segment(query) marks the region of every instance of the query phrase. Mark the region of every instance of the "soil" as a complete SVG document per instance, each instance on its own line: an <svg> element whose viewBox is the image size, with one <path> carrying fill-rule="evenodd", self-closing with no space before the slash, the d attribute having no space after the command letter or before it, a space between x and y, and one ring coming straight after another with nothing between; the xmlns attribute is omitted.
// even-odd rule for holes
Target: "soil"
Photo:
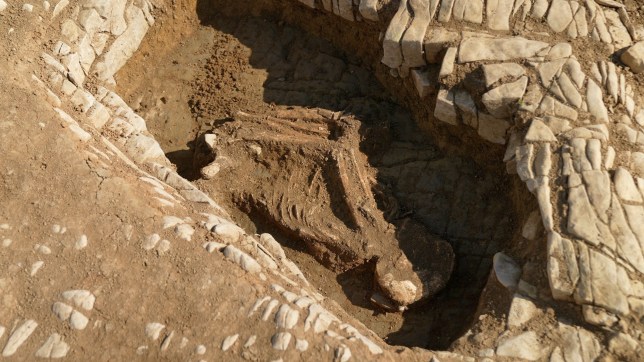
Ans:
<svg viewBox="0 0 644 362"><path fill-rule="evenodd" d="M172 18L161 16L146 38L140 50L117 76L118 92L147 121L149 130L160 143L180 173L225 205L236 221L250 232L271 232L287 249L287 254L321 291L391 344L444 350L468 328L477 309L479 296L489 274L492 256L511 236L512 218L508 213L510 201L500 196L504 187L500 177L462 156L440 151L440 140L422 131L414 117L382 85L359 55L344 52L333 44L263 14L225 15L205 11L194 13L192 1L176 5ZM296 181L309 182L318 166L326 170L325 178L334 177L328 166L329 151L338 148L332 141L333 127L327 120L322 128L326 138L306 147L293 145L304 136L291 131L310 126L311 113L320 118L351 118L360 130L352 140L372 183L378 190L377 219L386 225L400 225L405 220L427 231L413 233L446 240L457 254L453 274L449 265L435 269L451 280L446 288L428 301L417 303L404 313L393 313L370 302L374 287L374 253L362 249L360 233L345 233L346 245L323 248L294 231L297 227L280 225L278 216L258 212L256 199L268 193L293 195L300 187L285 175L300 174ZM321 207L314 217L336 227L350 225L341 205L334 198L340 192L337 181L320 183L321 194L309 200L308 206L317 202ZM222 171L212 180L201 179L200 169L218 156L223 156ZM218 150L211 151L203 144L204 134L217 134ZM257 119L243 142L234 133L250 122L245 116ZM289 120L286 130L267 120ZM259 134L273 139L259 142ZM431 264L432 256L418 261ZM419 250L420 244L411 243L411 249Z"/></svg>

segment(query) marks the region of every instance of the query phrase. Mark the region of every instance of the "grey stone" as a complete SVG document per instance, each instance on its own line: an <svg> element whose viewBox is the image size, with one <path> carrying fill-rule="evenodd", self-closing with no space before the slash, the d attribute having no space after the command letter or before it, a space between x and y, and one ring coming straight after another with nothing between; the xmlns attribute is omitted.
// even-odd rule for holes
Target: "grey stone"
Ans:
<svg viewBox="0 0 644 362"><path fill-rule="evenodd" d="M609 173L605 171L593 170L582 172L583 180L586 186L586 190L590 201L594 208L598 216L604 223L608 223L608 210L611 204L611 186Z"/></svg>
<svg viewBox="0 0 644 362"><path fill-rule="evenodd" d="M97 64L95 69L100 79L104 81L111 79L116 72L121 69L139 47L143 38L148 31L149 27L142 10L134 6L130 6L127 10L127 28L114 42L101 61Z"/></svg>
<svg viewBox="0 0 644 362"><path fill-rule="evenodd" d="M435 117L439 120L452 125L458 125L457 115L454 104L454 93L450 90L441 89L438 94L434 114Z"/></svg>
<svg viewBox="0 0 644 362"><path fill-rule="evenodd" d="M575 249L571 241L563 238L557 232L551 232L548 236L548 251L547 272L552 294L555 299L564 300L569 300L575 290L579 276L579 270L577 262Z"/></svg>
<svg viewBox="0 0 644 362"><path fill-rule="evenodd" d="M521 267L510 257L503 253L496 253L493 258L493 263L494 271L498 281L504 286L509 289L516 289L519 280L521 275Z"/></svg>
<svg viewBox="0 0 644 362"><path fill-rule="evenodd" d="M55 333L50 336L40 348L36 351L35 356L41 358L50 358L55 359L62 358L66 356L70 348L68 344L64 342L59 334Z"/></svg>
<svg viewBox="0 0 644 362"><path fill-rule="evenodd" d="M457 53L457 47L449 47L443 59L443 63L439 72L439 78L443 78L448 76L452 74L454 70L455 61Z"/></svg>
<svg viewBox="0 0 644 362"><path fill-rule="evenodd" d="M459 109L464 123L473 128L476 129L478 128L478 113L476 105L474 101L468 92L460 89L456 91L454 100L456 105Z"/></svg>
<svg viewBox="0 0 644 362"><path fill-rule="evenodd" d="M2 352L2 357L9 357L15 354L21 346L31 335L37 327L38 323L33 320L26 320L17 328L15 330L9 337Z"/></svg>
<svg viewBox="0 0 644 362"><path fill-rule="evenodd" d="M506 135L507 131L510 127L510 123L508 121L491 116L482 112L479 112L479 119L478 134L484 139L493 143L502 144L506 144Z"/></svg>
<svg viewBox="0 0 644 362"><path fill-rule="evenodd" d="M271 341L272 347L277 350L283 351L287 350L291 340L292 336L290 333L286 332L279 332L272 336Z"/></svg>

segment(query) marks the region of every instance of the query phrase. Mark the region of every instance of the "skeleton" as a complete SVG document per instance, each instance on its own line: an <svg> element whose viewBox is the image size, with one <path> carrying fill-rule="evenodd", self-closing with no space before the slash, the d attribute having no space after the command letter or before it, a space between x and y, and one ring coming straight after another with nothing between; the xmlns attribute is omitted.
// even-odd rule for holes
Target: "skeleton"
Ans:
<svg viewBox="0 0 644 362"><path fill-rule="evenodd" d="M217 140L214 146L215 161L210 165L233 165L221 177L228 177L232 192L238 204L245 204L250 211L290 235L305 242L313 255L326 265L338 271L343 271L368 262L375 264L375 288L372 301L389 310L404 310L411 304L433 296L445 286L452 272L454 255L448 243L430 235L423 225L407 217L391 220L398 210L395 201L376 180L374 170L369 167L366 155L360 152L360 122L352 117L323 116L314 111L284 111L277 117L261 117L239 112L233 122L225 123L214 130ZM384 213L379 207L376 196L380 199ZM239 160L240 156L251 160Z"/></svg>

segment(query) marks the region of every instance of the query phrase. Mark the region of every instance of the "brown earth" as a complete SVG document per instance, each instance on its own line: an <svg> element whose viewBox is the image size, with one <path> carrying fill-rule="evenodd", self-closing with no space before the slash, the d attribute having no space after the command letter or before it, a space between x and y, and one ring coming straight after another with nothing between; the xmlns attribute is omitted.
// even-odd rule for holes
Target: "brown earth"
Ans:
<svg viewBox="0 0 644 362"><path fill-rule="evenodd" d="M390 343L429 348L446 348L467 329L478 306L478 300L491 266L491 258L510 238L513 222L506 193L505 176L490 172L458 153L440 151L445 140L419 130L413 115L400 106L358 54L346 53L328 41L315 37L263 13L226 16L199 10L206 3L189 1L158 13L157 25L151 29L140 50L116 78L119 92L148 123L148 127L182 174L225 205L236 221L250 232L271 232L287 249L287 255L296 262L314 285ZM413 306L406 313L390 313L370 301L373 288L373 254L354 246L343 250L353 252L353 256L335 265L329 260L338 257L344 252L318 252L291 228L280 227L276 217L258 214L248 201L268 191L286 194L290 186L284 174L314 175L313 166L325 163L328 151L316 146L305 148L264 142L261 146L262 157L253 156L248 142L234 143L234 131L240 129L240 114L256 115L262 120L272 117L302 122L302 114L312 113L333 117L348 116L360 124L361 132L352 141L367 158L363 163L381 189L377 210L387 221L399 225L406 219L429 232L420 232L449 241L456 254L454 272L445 290L430 300ZM227 168L212 180L200 179L199 169L217 156L202 146L205 133L219 133L218 141L229 160ZM324 210L314 214L317 220L331 219L346 221L346 217L334 217L340 210L331 200L338 190L338 182L322 185L324 197L310 200L319 202ZM275 127L260 121L247 135L262 134L283 135ZM163 16L162 12L173 14L172 18ZM361 237L353 237L356 246ZM445 275L448 265L440 270Z"/></svg>

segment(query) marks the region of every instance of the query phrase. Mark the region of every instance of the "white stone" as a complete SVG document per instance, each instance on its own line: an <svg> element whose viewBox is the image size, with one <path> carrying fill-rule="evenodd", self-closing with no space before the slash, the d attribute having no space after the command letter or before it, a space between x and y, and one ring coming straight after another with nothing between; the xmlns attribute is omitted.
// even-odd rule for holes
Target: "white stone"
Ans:
<svg viewBox="0 0 644 362"><path fill-rule="evenodd" d="M536 361L541 357L542 351L542 347L538 340L536 333L533 331L529 331L514 337L509 338L501 342L497 348L497 355L503 357L511 357L531 361Z"/></svg>
<svg viewBox="0 0 644 362"><path fill-rule="evenodd" d="M154 322L152 323L148 323L145 328L145 333L147 337L151 339L156 341L159 337L161 332L165 327L166 326L160 323Z"/></svg>
<svg viewBox="0 0 644 362"><path fill-rule="evenodd" d="M567 239L563 239L557 232L550 232L548 238L548 251L547 272L552 294L555 299L563 300L567 300L573 293L579 277L579 271L575 251L572 242Z"/></svg>
<svg viewBox="0 0 644 362"><path fill-rule="evenodd" d="M275 316L275 322L278 328L289 329L294 328L297 323L299 319L299 312L291 308L286 304L282 304L278 310Z"/></svg>
<svg viewBox="0 0 644 362"><path fill-rule="evenodd" d="M68 344L64 342L59 334L55 333L50 336L40 348L36 351L35 356L41 358L51 358L56 359L65 357L70 349Z"/></svg>
<svg viewBox="0 0 644 362"><path fill-rule="evenodd" d="M291 333L285 332L279 332L272 336L271 341L272 347L277 350L283 351L287 350L292 337Z"/></svg>
<svg viewBox="0 0 644 362"><path fill-rule="evenodd" d="M596 225L597 221L594 210L591 205L585 188L582 184L578 174L574 174L569 177L570 186L568 193L568 204L569 208L568 215L567 228L568 232L589 242L594 245L598 245L602 239ZM573 187L572 184L579 184L580 186Z"/></svg>
<svg viewBox="0 0 644 362"><path fill-rule="evenodd" d="M38 323L33 320L26 320L23 324L18 327L11 335L7 341L2 353L2 357L9 357L16 353L23 343L27 340L37 327Z"/></svg>
<svg viewBox="0 0 644 362"><path fill-rule="evenodd" d="M151 235L147 237L142 246L144 250L149 250L154 249L157 245L161 238L158 234L151 234Z"/></svg>
<svg viewBox="0 0 644 362"><path fill-rule="evenodd" d="M62 321L65 321L70 318L73 308L70 306L64 303L60 302L57 302L53 304L52 309L53 313Z"/></svg>
<svg viewBox="0 0 644 362"><path fill-rule="evenodd" d="M44 262L42 261L38 261L33 263L31 268L30 275L30 276L34 277L36 274L44 264Z"/></svg>
<svg viewBox="0 0 644 362"><path fill-rule="evenodd" d="M534 210L536 211L531 212L523 226L522 231L522 236L529 240L534 240L536 239L541 228L541 216L538 210Z"/></svg>
<svg viewBox="0 0 644 362"><path fill-rule="evenodd" d="M80 250L85 248L88 244L88 240L87 236L83 234L76 242L75 245L75 249Z"/></svg>
<svg viewBox="0 0 644 362"><path fill-rule="evenodd" d="M245 270L251 273L259 273L262 269L255 259L231 245L228 245L223 251L224 256L239 265Z"/></svg>
<svg viewBox="0 0 644 362"><path fill-rule="evenodd" d="M78 330L82 330L85 329L89 321L87 317L83 314L75 310L71 312L71 315L69 321L71 327Z"/></svg>
<svg viewBox="0 0 644 362"><path fill-rule="evenodd" d="M176 226L174 231L177 236L178 237L186 241L190 241L194 233L194 229L191 225L187 224L181 224Z"/></svg>
<svg viewBox="0 0 644 362"><path fill-rule="evenodd" d="M533 302L526 298L515 293L508 314L508 327L521 327L535 316L537 312L537 307Z"/></svg>
<svg viewBox="0 0 644 362"><path fill-rule="evenodd" d="M536 56L539 52L548 47L547 43L529 40L521 37L502 38L472 37L465 40L460 44L458 62L463 63L485 60L507 61L509 60L530 58Z"/></svg>
<svg viewBox="0 0 644 362"><path fill-rule="evenodd" d="M238 226L231 223L222 223L215 226L212 230L213 233L220 237L223 242L226 243L233 244L238 243L245 234L245 232Z"/></svg>
<svg viewBox="0 0 644 362"><path fill-rule="evenodd" d="M526 91L528 83L528 77L525 76L514 82L504 84L482 95L482 102L486 107L490 114L498 118L506 118L512 115L514 106L522 98Z"/></svg>
<svg viewBox="0 0 644 362"><path fill-rule="evenodd" d="M547 20L548 24L552 30L558 33L564 31L569 25L573 19L573 15L572 10L568 1L564 0L553 0L550 6L550 9L548 13Z"/></svg>
<svg viewBox="0 0 644 362"><path fill-rule="evenodd" d="M529 142L557 142L557 139L552 131L542 120L538 118L534 118L526 135L525 140Z"/></svg>
<svg viewBox="0 0 644 362"><path fill-rule="evenodd" d="M642 197L635 183L633 178L629 172L625 168L619 167L615 172L613 181L614 181L616 191L618 196L623 200L631 202L640 203L643 201Z"/></svg>
<svg viewBox="0 0 644 362"><path fill-rule="evenodd" d="M96 299L94 295L90 291L84 290L69 290L62 293L64 299L73 303L78 307L82 308L88 311L92 310Z"/></svg>
<svg viewBox="0 0 644 362"><path fill-rule="evenodd" d="M224 352L231 348L236 342L238 340L239 334L233 334L235 335L227 336L223 341L221 347L222 351L224 351Z"/></svg>
<svg viewBox="0 0 644 362"><path fill-rule="evenodd" d="M0 0L0 12L4 11L7 8L8 4L4 0Z"/></svg>

